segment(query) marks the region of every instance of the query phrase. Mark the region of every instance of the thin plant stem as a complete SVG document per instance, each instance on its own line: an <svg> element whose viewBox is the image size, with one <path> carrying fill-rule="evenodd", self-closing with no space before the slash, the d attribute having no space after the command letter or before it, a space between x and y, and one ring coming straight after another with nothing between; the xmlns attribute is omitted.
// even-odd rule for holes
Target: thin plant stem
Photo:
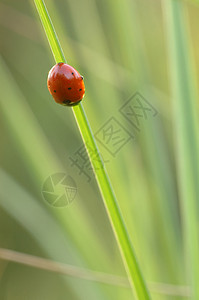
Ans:
<svg viewBox="0 0 199 300"><path fill-rule="evenodd" d="M96 143L82 104L80 104L72 108L79 129L90 160L93 167L96 178L104 203L107 213L119 247L132 289L136 299L150 299L150 296L144 280L139 266L123 219L107 173L102 159ZM34 0L36 6L47 37L56 62L66 62L65 58L52 23L43 0Z"/></svg>

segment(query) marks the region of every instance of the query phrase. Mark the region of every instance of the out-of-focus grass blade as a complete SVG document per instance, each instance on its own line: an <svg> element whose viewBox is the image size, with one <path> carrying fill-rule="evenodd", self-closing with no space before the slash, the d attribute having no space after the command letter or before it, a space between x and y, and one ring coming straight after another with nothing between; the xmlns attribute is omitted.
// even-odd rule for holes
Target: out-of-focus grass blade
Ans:
<svg viewBox="0 0 199 300"><path fill-rule="evenodd" d="M66 172L56 156L37 122L35 117L20 91L2 58L0 56L0 74L2 86L0 104L2 111L2 113L8 125L11 129L15 139L21 151L22 156L30 170L36 187L40 192L41 185L48 176L56 172ZM69 239L73 241L77 248L81 249L81 253L78 254L84 257L90 266L95 265L96 255L99 261L101 260L101 264L109 265L109 261L96 233L90 224L88 219L79 205L74 205L72 210L68 210L66 207L60 210L52 209L51 212L60 222L67 233ZM88 240L93 242L89 244L90 254L88 251ZM33 152L32 145L34 145L34 150ZM45 209L50 208L47 205ZM11 85L13 89L9 89Z"/></svg>
<svg viewBox="0 0 199 300"><path fill-rule="evenodd" d="M142 154L142 158L145 163L143 175L149 184L149 190L146 185L142 185L142 192L145 188L145 198L148 194L148 203L153 208L150 215L149 210L143 211L140 215L140 224L144 218L146 224L154 225L153 232L154 240L158 241L154 246L155 250L161 249L157 258L161 263L156 265L156 270L158 269L159 274L167 273L167 277L173 281L179 279L181 271L178 267L180 263L181 256L178 250L180 246L179 242L176 238L176 234L180 231L176 225L175 217L179 214L173 208L176 204L175 180L171 168L171 157L169 157L169 151L166 138L161 123L158 119L159 114L156 119L152 119L148 118L139 135L140 150ZM110 2L110 14L115 23L116 29L118 25L118 30L113 33L118 44L122 44L121 54L124 62L136 74L137 82L132 81L131 85L135 85L139 92L150 102L156 98L152 91L146 86L150 84L151 74L147 57L147 50L144 38L144 23L141 18L140 14L139 5L136 1L132 1L128 0L124 2L116 1L113 10ZM146 264L152 264L149 268L150 276L156 276L154 268L154 264L150 257L150 253L145 253ZM131 163L134 168L139 168L132 151L129 155L131 158ZM122 20L122 26L123 30L121 30L117 21L118 15ZM139 186L135 184L136 188L134 192L135 199L139 199L139 193L135 194ZM129 159L128 164L123 164L124 167L128 166L129 173L134 173L129 167ZM152 236L148 226L144 229L148 232L148 236ZM176 264L174 268L173 263L174 256ZM171 210L173 210L173 214L170 214ZM139 113L143 114L140 109ZM132 219L131 223L135 222ZM143 243L147 242L144 239ZM129 49L131 49L131 56ZM145 250L140 249L141 252ZM161 267L165 264L164 268ZM129 202L127 205L131 205ZM136 169L138 175L139 173Z"/></svg>
<svg viewBox="0 0 199 300"><path fill-rule="evenodd" d="M0 195L0 205L3 209L26 229L34 238L47 255L54 260L61 261L67 261L76 265L81 265L82 263L76 250L72 244L66 239L64 230L60 227L50 213L35 199L30 195L10 177L4 171L0 169L0 180L1 184ZM70 280L70 286L77 298L81 300L82 290L83 287L85 294L92 299L102 299L100 295L100 290L96 287L83 283L82 288L79 286L77 289L77 283ZM67 289L70 287L66 277Z"/></svg>
<svg viewBox="0 0 199 300"><path fill-rule="evenodd" d="M92 271L92 270L80 268L73 265L65 264L51 260L11 250L10 249L0 248L0 259L7 261L14 262L25 265L33 267L39 269L46 270L60 274L68 275L72 277L80 278L85 280L94 281L101 283L104 283L110 285L121 286L126 288L130 288L130 286L127 278L105 273ZM180 286L167 284L159 282L158 283L154 282L150 282L149 286L151 290L157 293L173 296L179 296L186 297L190 296L189 286Z"/></svg>
<svg viewBox="0 0 199 300"><path fill-rule="evenodd" d="M192 299L199 299L199 236L198 223L199 177L199 162L198 164L199 153L197 136L198 130L196 126L195 117L196 100L195 75L192 63L192 54L190 50L190 37L187 29L185 9L183 2L178 0L165 0L163 3L166 30L167 34L168 52L170 60L169 68L173 100L174 118L174 135L176 146L176 160L178 172L178 177L179 195L181 204L183 221L185 252L187 261L188 279L192 283L193 293Z"/></svg>

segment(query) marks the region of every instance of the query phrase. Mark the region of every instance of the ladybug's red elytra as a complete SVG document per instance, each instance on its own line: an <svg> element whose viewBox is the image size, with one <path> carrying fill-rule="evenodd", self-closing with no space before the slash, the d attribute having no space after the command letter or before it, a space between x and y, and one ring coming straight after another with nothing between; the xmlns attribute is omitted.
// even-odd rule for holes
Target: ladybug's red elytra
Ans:
<svg viewBox="0 0 199 300"><path fill-rule="evenodd" d="M64 63L59 63L54 66L50 70L48 75L47 84L49 91L57 103L67 106L72 106L76 105L83 99L85 92L85 88L83 78L84 77L79 74L79 72L69 65Z"/></svg>

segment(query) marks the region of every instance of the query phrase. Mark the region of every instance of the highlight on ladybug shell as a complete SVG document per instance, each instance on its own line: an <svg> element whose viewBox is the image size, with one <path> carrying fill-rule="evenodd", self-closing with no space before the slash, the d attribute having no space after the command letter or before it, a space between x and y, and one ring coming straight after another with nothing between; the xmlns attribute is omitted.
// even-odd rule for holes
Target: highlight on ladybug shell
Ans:
<svg viewBox="0 0 199 300"><path fill-rule="evenodd" d="M83 99L85 92L85 88L83 78L76 69L69 65L61 62L52 67L48 75L47 84L49 91L57 103L67 106L72 106L76 105Z"/></svg>

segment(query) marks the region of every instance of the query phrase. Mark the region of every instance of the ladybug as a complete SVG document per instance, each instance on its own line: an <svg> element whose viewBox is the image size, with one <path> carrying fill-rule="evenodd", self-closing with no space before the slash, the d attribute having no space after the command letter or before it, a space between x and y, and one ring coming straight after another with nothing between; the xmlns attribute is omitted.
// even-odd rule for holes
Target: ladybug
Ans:
<svg viewBox="0 0 199 300"><path fill-rule="evenodd" d="M79 74L79 72L69 65L61 62L52 67L48 75L47 84L49 91L57 103L67 106L72 106L76 105L83 99L85 92L85 88L83 78L84 77Z"/></svg>

